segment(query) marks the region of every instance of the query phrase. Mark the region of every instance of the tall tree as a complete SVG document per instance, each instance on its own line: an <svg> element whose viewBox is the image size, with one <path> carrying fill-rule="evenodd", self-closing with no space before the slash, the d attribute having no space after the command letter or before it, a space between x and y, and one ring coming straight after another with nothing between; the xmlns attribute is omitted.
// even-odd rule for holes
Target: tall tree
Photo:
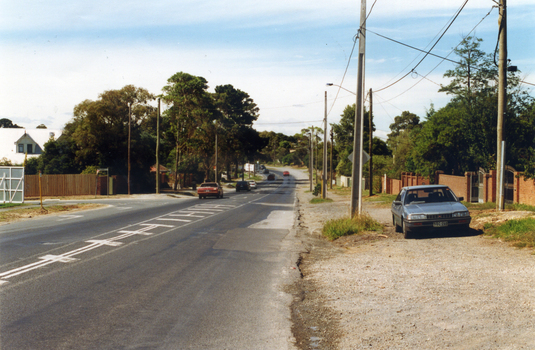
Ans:
<svg viewBox="0 0 535 350"><path fill-rule="evenodd" d="M133 161L132 168L132 174L139 179L148 176L151 164L154 160L153 145L152 138L147 138L143 128L147 120L155 118L155 108L148 103L155 98L145 89L136 87L132 85L128 85L119 90L111 90L103 92L96 101L86 100L75 106L73 119L64 127L64 135L72 140L76 146L76 152L75 162L80 165L83 169L88 166L110 167L115 174L126 174L127 170L129 108L131 104L131 152Z"/></svg>
<svg viewBox="0 0 535 350"><path fill-rule="evenodd" d="M211 129L215 139L215 128L208 124L213 118L213 107L207 92L208 85L206 79L183 72L178 72L168 79L167 85L163 87L163 101L171 107L165 112L164 116L169 119L168 123L169 127L168 132L171 134L175 144L175 154L174 167L176 175L175 178L174 189L176 190L178 186L179 164L184 153L187 159L192 160L190 156L196 153L200 153L202 149L194 146L199 146L199 138L213 145L213 141L209 142L208 129ZM210 166L205 163L205 168ZM202 131L197 129L202 127Z"/></svg>

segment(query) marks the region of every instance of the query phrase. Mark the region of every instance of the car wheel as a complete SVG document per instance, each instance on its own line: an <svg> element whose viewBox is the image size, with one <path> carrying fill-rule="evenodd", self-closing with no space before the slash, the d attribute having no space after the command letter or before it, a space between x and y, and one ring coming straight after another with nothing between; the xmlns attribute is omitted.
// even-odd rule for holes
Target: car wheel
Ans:
<svg viewBox="0 0 535 350"><path fill-rule="evenodd" d="M395 229L395 232L400 233L402 231L400 226L396 223L395 217L396 216L392 215L393 225Z"/></svg>
<svg viewBox="0 0 535 350"><path fill-rule="evenodd" d="M236 189L236 192L239 192L239 189Z"/></svg>
<svg viewBox="0 0 535 350"><path fill-rule="evenodd" d="M402 217L402 231L405 239L409 239L413 237L413 235L411 231L407 228L405 222Z"/></svg>

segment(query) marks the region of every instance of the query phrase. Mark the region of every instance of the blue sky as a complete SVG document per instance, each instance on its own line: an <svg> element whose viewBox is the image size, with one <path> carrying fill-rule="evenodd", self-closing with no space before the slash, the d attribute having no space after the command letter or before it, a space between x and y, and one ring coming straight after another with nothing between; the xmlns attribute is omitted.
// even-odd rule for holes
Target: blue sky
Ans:
<svg viewBox="0 0 535 350"><path fill-rule="evenodd" d="M230 84L248 93L260 107L260 117L254 126L258 130L271 130L291 135L310 125L320 126L324 113L324 91L328 92L329 122L337 122L344 108L355 100L351 93L341 89L336 100L338 87L327 87L326 83L341 84L358 27L360 1L333 0L329 1L274 0L268 1L246 0L208 1L198 0L112 1L28 1L0 0L0 116L27 128L43 124L52 129L60 129L71 119L74 106L86 99L96 100L101 92L132 84L158 95L169 77L180 71L204 77L213 92L216 85ZM465 0L428 1L377 0L368 19L367 26L372 31L421 49L429 48ZM413 74L389 88L374 94L374 117L378 136L385 138L394 117L406 110L423 117L432 104L438 109L447 103L449 96L438 92L439 84L447 84L442 74L453 66L434 57L427 57ZM368 33L366 44L366 89L379 90L411 70L422 57L421 53ZM493 53L498 33L498 11L493 0L470 0L459 16L433 50L434 54L445 56L476 26L475 35L483 39L482 50ZM525 81L535 84L535 8L533 0L508 1L508 56L519 68ZM355 92L357 59L354 53L343 82L344 88ZM367 0L368 12L375 1ZM532 95L534 86L525 85Z"/></svg>

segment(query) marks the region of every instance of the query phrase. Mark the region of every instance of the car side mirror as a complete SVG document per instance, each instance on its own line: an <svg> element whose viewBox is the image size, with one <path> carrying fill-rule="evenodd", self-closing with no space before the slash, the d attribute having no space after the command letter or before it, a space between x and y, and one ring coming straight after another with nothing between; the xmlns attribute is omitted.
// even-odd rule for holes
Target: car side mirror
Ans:
<svg viewBox="0 0 535 350"><path fill-rule="evenodd" d="M459 202L460 201L464 201L464 197L458 197Z"/></svg>
<svg viewBox="0 0 535 350"><path fill-rule="evenodd" d="M398 206L402 205L402 202L400 201L393 201L393 205Z"/></svg>

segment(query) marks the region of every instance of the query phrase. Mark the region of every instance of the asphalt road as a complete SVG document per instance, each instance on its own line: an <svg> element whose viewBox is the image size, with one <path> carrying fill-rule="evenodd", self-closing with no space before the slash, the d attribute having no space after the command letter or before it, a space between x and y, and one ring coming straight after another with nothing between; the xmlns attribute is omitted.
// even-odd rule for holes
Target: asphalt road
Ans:
<svg viewBox="0 0 535 350"><path fill-rule="evenodd" d="M283 290L300 275L295 265L302 245L295 238L294 224L296 213L295 177L281 177L277 181L263 184L251 192L238 193L227 190L223 199L181 199L166 197L113 201L107 208L51 217L37 218L0 227L0 349L293 349L289 306L292 297Z"/></svg>

